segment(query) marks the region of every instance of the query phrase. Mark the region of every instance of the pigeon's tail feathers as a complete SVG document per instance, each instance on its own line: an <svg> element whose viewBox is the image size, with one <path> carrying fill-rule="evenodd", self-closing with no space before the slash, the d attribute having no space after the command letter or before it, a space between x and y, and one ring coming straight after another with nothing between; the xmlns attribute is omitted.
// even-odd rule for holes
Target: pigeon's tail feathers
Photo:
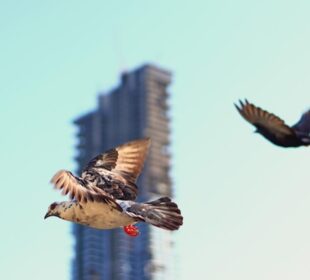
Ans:
<svg viewBox="0 0 310 280"><path fill-rule="evenodd" d="M127 209L127 213L132 216L134 216L138 219L146 222L160 228L168 230L177 230L183 223L183 218L181 212L176 203L172 202L170 198L166 197L163 197L156 200L145 203L135 203Z"/></svg>

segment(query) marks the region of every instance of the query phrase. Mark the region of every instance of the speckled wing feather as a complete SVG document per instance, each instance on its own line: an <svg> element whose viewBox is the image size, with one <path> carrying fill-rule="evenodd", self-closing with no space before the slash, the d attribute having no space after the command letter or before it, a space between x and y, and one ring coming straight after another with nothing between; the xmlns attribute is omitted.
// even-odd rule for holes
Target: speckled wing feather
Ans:
<svg viewBox="0 0 310 280"><path fill-rule="evenodd" d="M94 185L100 188L117 199L126 200L134 200L137 195L137 190L136 181L143 167L145 159L150 144L150 140L148 137L147 139L143 139L132 141L117 147L97 156L90 161L82 173L82 179L89 185Z"/></svg>
<svg viewBox="0 0 310 280"><path fill-rule="evenodd" d="M65 170L60 170L55 174L51 180L51 182L57 189L62 190L62 194L65 195L69 194L71 198L76 200L80 202L94 201L106 203L113 205L117 209L121 210L121 208L112 197L101 189L94 186L87 186L84 181L84 180L74 175L70 172Z"/></svg>
<svg viewBox="0 0 310 280"><path fill-rule="evenodd" d="M240 107L235 104L235 106L239 112L243 117L246 120L252 124L257 127L261 127L267 130L271 133L275 135L290 135L295 133L288 125L286 125L284 121L275 115L264 110L252 104L245 100L245 104L240 100Z"/></svg>

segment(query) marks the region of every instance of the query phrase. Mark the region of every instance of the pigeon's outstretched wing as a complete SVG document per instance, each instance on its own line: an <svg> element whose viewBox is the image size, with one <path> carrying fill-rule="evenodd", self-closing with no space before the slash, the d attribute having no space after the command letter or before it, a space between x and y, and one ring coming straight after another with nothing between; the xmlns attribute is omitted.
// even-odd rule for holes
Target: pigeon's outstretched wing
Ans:
<svg viewBox="0 0 310 280"><path fill-rule="evenodd" d="M235 104L235 106L239 112L244 118L246 120L252 124L258 129L263 131L258 131L260 132L265 131L270 134L277 138L281 138L287 135L291 135L295 132L287 125L286 125L284 121L275 115L264 110L252 104L245 100L245 104L240 100L240 107Z"/></svg>
<svg viewBox="0 0 310 280"><path fill-rule="evenodd" d="M143 167L145 159L150 143L150 138L145 139L135 140L114 148L104 153L97 156L91 160L83 171L81 176L83 181L85 181L88 186L96 186L117 199L126 200L135 200L137 193L136 181Z"/></svg>
<svg viewBox="0 0 310 280"><path fill-rule="evenodd" d="M65 195L69 194L71 198L76 200L80 202L95 201L103 202L110 204L121 211L121 208L111 196L103 190L94 186L87 186L84 180L78 177L74 176L71 172L64 170L60 170L55 174L51 180L51 183L58 189L62 190L62 194Z"/></svg>

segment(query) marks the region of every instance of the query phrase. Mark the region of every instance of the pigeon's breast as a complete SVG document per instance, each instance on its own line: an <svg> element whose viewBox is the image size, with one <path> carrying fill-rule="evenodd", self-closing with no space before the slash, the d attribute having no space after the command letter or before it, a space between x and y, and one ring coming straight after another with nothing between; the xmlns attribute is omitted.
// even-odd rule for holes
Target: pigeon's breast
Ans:
<svg viewBox="0 0 310 280"><path fill-rule="evenodd" d="M75 216L73 219L75 222L95 228L100 229L110 229L125 226L132 224L136 222L133 218L110 205L105 203L91 202L81 203L76 206L75 212Z"/></svg>

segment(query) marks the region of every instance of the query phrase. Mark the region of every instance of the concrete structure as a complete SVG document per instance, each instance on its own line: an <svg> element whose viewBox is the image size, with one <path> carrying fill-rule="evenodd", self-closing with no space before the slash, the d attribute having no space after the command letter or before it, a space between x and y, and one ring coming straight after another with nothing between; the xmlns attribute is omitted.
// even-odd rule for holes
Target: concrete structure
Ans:
<svg viewBox="0 0 310 280"><path fill-rule="evenodd" d="M149 65L145 65L132 72L123 74L120 85L108 93L99 96L98 109L78 118L75 122L78 128L78 155L76 159L79 167L79 172L92 157L110 148L130 140L146 137L151 137L152 143L143 172L138 181L139 190L138 201L146 201L162 196L172 196L172 185L169 173L170 166L169 139L168 93L167 88L171 81L171 72ZM173 255L172 233L142 224L138 224L141 234L136 238L129 237L121 229L109 230L97 230L74 224L73 231L75 239L75 256L73 261L72 280L119 280L174 279L172 274L174 261Z"/></svg>

